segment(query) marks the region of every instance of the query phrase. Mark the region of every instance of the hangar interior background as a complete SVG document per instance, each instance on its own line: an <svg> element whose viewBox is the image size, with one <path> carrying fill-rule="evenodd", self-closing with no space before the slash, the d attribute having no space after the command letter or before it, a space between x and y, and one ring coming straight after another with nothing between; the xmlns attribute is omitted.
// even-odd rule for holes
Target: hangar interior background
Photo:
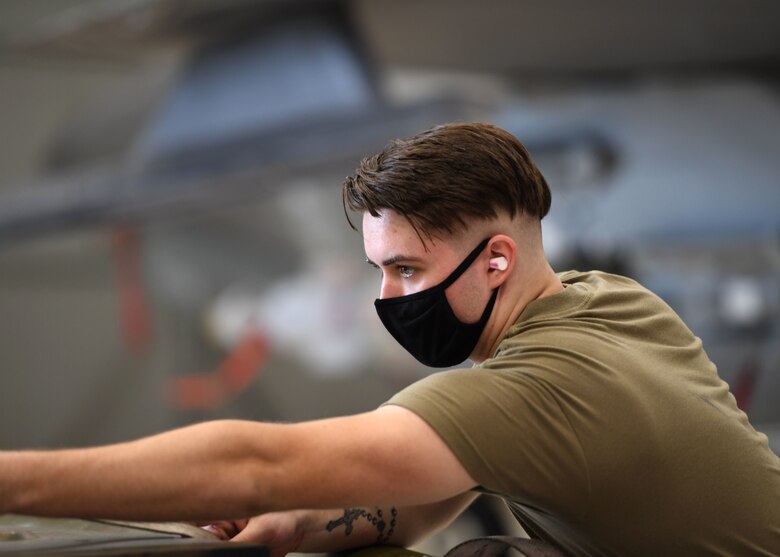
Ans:
<svg viewBox="0 0 780 557"><path fill-rule="evenodd" d="M750 419L780 451L780 106L778 84L780 4L758 0L600 2L400 1L7 0L0 3L0 448L105 444L212 417L299 420L371 409L426 372L390 340L372 313L378 278L365 265L360 237L344 221L338 188L362 156L397 138L445 121L484 120L506 127L526 143L553 187L553 210L545 221L546 249L556 268L603 268L636 277L665 298L700 337Z"/></svg>

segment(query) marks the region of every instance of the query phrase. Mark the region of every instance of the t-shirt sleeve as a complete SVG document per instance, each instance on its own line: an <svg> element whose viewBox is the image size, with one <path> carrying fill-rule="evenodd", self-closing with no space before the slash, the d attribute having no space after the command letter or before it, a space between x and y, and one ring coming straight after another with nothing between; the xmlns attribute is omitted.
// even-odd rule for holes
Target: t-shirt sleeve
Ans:
<svg viewBox="0 0 780 557"><path fill-rule="evenodd" d="M401 391L386 403L406 408L424 419L447 444L470 475L483 489L505 495L524 503L549 509L567 508L569 512L581 512L586 508L588 489L587 473L581 448L562 405L568 405L555 387L534 376L479 368L450 370L430 375Z"/></svg>

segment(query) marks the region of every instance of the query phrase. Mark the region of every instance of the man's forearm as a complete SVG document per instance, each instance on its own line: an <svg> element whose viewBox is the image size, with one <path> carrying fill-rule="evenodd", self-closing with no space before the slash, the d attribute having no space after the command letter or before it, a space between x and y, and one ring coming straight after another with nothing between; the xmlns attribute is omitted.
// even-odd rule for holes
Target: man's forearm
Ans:
<svg viewBox="0 0 780 557"><path fill-rule="evenodd" d="M263 466L262 458L242 445L251 446L254 432L239 422L224 421L202 424L128 443L88 449L49 451L0 452L0 511L53 516L97 516L107 518L155 520L205 520L228 516L248 516L266 510L259 505L265 498L262 486L256 481L258 467Z"/></svg>
<svg viewBox="0 0 780 557"><path fill-rule="evenodd" d="M478 495L472 491L447 500L427 505L406 507L361 507L324 511L310 511L302 516L304 535L300 546L296 551L307 552L331 552L377 544L392 545L408 547L448 525L470 505Z"/></svg>

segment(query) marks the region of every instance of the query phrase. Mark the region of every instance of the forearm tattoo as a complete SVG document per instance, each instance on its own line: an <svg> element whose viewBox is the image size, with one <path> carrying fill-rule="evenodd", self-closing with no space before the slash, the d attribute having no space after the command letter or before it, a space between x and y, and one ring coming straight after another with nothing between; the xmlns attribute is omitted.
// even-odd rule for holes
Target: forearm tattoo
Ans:
<svg viewBox="0 0 780 557"><path fill-rule="evenodd" d="M360 517L364 518L377 529L378 533L376 542L380 544L386 544L390 539L395 529L398 512L396 508L392 507L390 511L391 517L389 527L383 516L383 510L377 507L375 515L363 509L355 508L345 509L342 517L336 520L329 521L326 526L326 531L331 532L343 524L345 527L345 535L348 536L352 533L354 524Z"/></svg>

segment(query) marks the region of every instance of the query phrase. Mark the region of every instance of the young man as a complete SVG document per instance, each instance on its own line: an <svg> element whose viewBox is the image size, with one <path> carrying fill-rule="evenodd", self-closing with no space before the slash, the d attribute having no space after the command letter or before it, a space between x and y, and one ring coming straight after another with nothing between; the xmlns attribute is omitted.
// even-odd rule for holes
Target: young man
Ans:
<svg viewBox="0 0 780 557"><path fill-rule="evenodd" d="M388 146L384 151L363 161L355 177L344 181L344 208L363 212L363 235L368 261L382 271L382 284L376 312L391 334L422 363L447 368L470 357L476 367L438 372L404 390L379 409L361 415L296 424L273 424L227 421L200 424L129 443L82 450L0 453L0 512L148 520L223 520L211 526L226 537L269 543L279 555L289 551L328 551L376 543L407 545L452 520L482 491L501 496L529 533L561 548L567 555L780 556L780 461L738 408L697 339L662 301L631 280L596 272L554 274L543 253L540 222L550 207L550 191L522 145L507 132L481 123L444 125Z"/></svg>

